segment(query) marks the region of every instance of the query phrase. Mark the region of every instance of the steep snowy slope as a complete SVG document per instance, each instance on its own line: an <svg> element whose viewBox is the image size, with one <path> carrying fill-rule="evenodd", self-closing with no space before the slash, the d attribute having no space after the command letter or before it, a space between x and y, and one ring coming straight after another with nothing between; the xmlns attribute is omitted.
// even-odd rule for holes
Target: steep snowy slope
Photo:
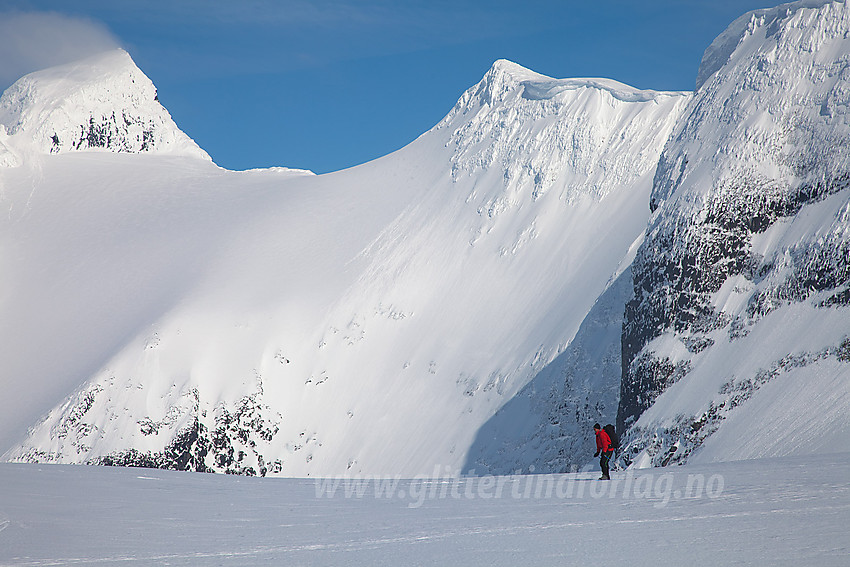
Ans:
<svg viewBox="0 0 850 567"><path fill-rule="evenodd" d="M650 201L655 214L633 265L635 297L626 307L623 337L623 379L618 420L621 426L633 424L626 460L655 465L685 460L695 451L696 459L724 459L850 449L850 256L850 6L843 2L802 2L747 14L732 24L705 52L696 91L661 156Z"/></svg>
<svg viewBox="0 0 850 567"><path fill-rule="evenodd" d="M595 422L614 422L619 400L621 362L620 343L624 305L631 297L631 272L627 269L610 284L584 319L578 332L565 351L544 368L481 428L470 451L465 470L469 474L553 473L573 470L586 464L596 444L590 426ZM630 256L622 262L628 267Z"/></svg>
<svg viewBox="0 0 850 567"><path fill-rule="evenodd" d="M610 80L554 80L500 60L435 128L401 151L357 168L319 177L280 171L227 172L204 160L163 155L122 155L83 152L42 156L0 172L11 221L2 225L2 271L16 275L2 293L2 341L12 346L7 384L2 431L18 433L67 394L5 458L29 461L130 463L255 474L315 475L344 473L417 474L459 470L481 424L565 349L645 227L652 175L661 149L689 95L636 90Z"/></svg>

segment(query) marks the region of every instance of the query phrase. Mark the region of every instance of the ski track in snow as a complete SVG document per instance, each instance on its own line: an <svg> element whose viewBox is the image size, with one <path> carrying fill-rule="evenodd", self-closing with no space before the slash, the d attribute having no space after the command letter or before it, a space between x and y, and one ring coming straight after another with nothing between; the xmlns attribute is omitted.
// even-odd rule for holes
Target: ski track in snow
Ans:
<svg viewBox="0 0 850 567"><path fill-rule="evenodd" d="M467 565L581 565L599 562L601 552L607 564L658 565L686 551L691 564L845 565L850 549L844 527L850 519L850 452L634 471L634 490L623 496L626 472L616 472L612 483L600 483L586 473L550 477L573 482L576 492L570 496L512 497L510 491L544 482L541 476L489 477L509 487L500 498L465 497L466 490L487 478L446 479L421 485L437 494L443 485L456 486L459 497L423 498L419 507L398 494L410 494L416 480L401 480L393 498L366 491L361 497L317 496L317 481L306 479L255 479L187 473L79 466L0 464L0 566L84 565ZM715 488L696 497L676 497L690 477L714 479Z"/></svg>

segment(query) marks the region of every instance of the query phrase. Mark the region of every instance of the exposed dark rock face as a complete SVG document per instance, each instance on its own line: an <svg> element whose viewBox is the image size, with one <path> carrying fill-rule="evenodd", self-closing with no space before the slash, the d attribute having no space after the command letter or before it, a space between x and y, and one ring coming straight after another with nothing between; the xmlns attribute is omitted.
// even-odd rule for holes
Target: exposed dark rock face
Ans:
<svg viewBox="0 0 850 567"><path fill-rule="evenodd" d="M165 446L159 451L143 450L134 447L83 460L88 464L112 466L129 466L201 472L212 472L258 476L280 472L282 464L280 459L270 459L264 453L277 434L282 417L263 403L262 382L255 392L244 396L235 404L220 402L211 410L203 409L210 406L202 401L202 392L195 388L180 397L158 421L147 417L137 423L142 437L163 435L166 440ZM98 404L104 402L108 393L101 384L95 385L79 393L78 400L69 407L67 415L59 422L56 434L82 455L92 452L91 439L103 426ZM61 462L61 455L30 446L20 455L19 460L25 462Z"/></svg>
<svg viewBox="0 0 850 567"><path fill-rule="evenodd" d="M74 150L97 149L104 149L116 152L145 152L153 150L155 146L157 125L152 119L121 113L120 118L114 112L107 116L90 116L87 124L79 125L79 137L71 143ZM63 148L59 135L54 133L51 137L52 142L51 153L59 153Z"/></svg>
<svg viewBox="0 0 850 567"><path fill-rule="evenodd" d="M805 207L850 188L850 175L843 173L834 178L781 189L774 184L767 186L745 181L735 187L723 186L695 215L658 224L648 235L635 260L634 269L635 297L626 305L623 329L623 378L618 423L620 429L633 423L661 392L685 372L685 368L672 369L669 362L642 351L649 342L666 332L676 333L689 349L699 351L707 347L710 340L703 334L729 325L731 338L747 333L745 328L777 307L786 303L804 301L814 294L826 291L835 291L822 305L846 304L850 274L850 241L837 234L788 248L781 265L776 264L777 258L765 259L752 252L752 239L783 218L793 217ZM756 286L769 277L776 283L758 288L748 301L745 316L735 318L712 307L712 297L729 277L741 275Z"/></svg>
<svg viewBox="0 0 850 567"><path fill-rule="evenodd" d="M267 462L258 447L258 441L271 442L278 431L278 424L263 417L271 410L257 400L261 392L243 397L232 410L221 404L216 409L213 425L209 426L205 423L206 412L200 410L200 398L197 388L192 393L194 400L190 424L179 430L174 438L163 450L155 452L130 449L94 459L91 464L114 466L133 466L201 472L219 472L252 476L264 476L270 472L280 472L281 460ZM150 419L139 423L142 433L153 434L159 429Z"/></svg>

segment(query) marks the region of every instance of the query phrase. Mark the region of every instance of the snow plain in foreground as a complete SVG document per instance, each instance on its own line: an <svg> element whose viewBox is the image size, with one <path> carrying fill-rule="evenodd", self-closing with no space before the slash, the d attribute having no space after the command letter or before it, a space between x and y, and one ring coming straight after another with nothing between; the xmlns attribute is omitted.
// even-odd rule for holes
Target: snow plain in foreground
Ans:
<svg viewBox="0 0 850 567"><path fill-rule="evenodd" d="M462 565L466 566L531 565L628 565L633 567L670 564L713 565L847 565L850 547L845 531L850 515L850 452L810 456L752 460L615 473L612 483L597 481L595 471L561 475L525 475L448 478L399 480L253 478L132 468L91 467L71 465L0 464L0 565Z"/></svg>

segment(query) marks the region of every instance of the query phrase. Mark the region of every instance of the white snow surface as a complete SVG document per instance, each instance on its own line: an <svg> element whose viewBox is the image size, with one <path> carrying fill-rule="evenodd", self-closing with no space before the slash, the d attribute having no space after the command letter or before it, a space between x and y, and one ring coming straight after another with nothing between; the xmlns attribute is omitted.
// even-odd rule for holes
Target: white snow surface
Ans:
<svg viewBox="0 0 850 567"><path fill-rule="evenodd" d="M349 498L344 479L264 479L143 469L0 463L0 564L12 566L74 565L289 566L365 565L378 566L435 565L498 566L626 565L644 567L680 563L699 565L846 566L850 548L845 528L850 518L850 453L823 453L816 456L763 459L614 473L612 482L597 481L595 473L468 478L349 480Z"/></svg>
<svg viewBox="0 0 850 567"><path fill-rule="evenodd" d="M374 162L334 174L311 176L287 170L230 172L202 159L169 154L85 152L31 155L17 167L0 170L4 219L0 224L0 262L7 277L0 292L0 343L7 347L0 423L5 459L75 463L129 448L158 451L197 416L208 425L250 397L275 439L254 438L244 447L249 463L281 461L280 474L294 476L358 473L414 475L431 471L435 464L459 470L480 426L565 348L643 230L648 217L647 201L657 157L690 94L640 91L610 80L555 80L500 60L436 127L405 148Z"/></svg>

